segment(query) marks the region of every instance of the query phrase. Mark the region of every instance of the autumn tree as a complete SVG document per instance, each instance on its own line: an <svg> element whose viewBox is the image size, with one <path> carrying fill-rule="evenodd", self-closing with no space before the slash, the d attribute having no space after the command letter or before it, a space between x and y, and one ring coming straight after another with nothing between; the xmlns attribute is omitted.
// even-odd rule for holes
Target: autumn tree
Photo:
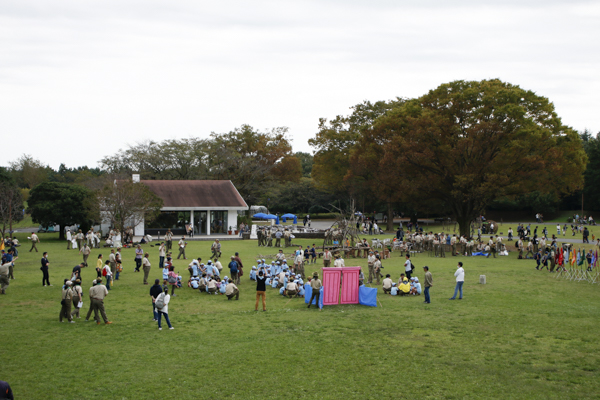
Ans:
<svg viewBox="0 0 600 400"><path fill-rule="evenodd" d="M97 196L100 212L103 218L107 218L111 223L111 225L117 227L122 233L129 226L135 227L143 221L147 222L151 222L158 216L163 205L163 200L154 194L147 186L140 182L134 183L130 177L122 179L108 179L102 189L97 194Z"/></svg>
<svg viewBox="0 0 600 400"><path fill-rule="evenodd" d="M447 210L458 220L461 235L469 235L470 222L493 200L505 196L516 196L536 190L542 193L566 194L582 187L586 156L577 133L563 124L548 99L499 80L485 80L480 82L455 81L441 86L418 99L410 100L377 119L371 132L372 140L380 144L381 156L390 162L390 178L397 181L403 199L417 209L433 211Z"/></svg>

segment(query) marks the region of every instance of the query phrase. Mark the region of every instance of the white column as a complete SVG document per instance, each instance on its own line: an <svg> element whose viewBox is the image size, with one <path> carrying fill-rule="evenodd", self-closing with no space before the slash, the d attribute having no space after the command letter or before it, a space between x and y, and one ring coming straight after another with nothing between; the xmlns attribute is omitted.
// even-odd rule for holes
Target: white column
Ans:
<svg viewBox="0 0 600 400"><path fill-rule="evenodd" d="M192 234L194 234L194 210L190 210L190 224L192 228Z"/></svg>
<svg viewBox="0 0 600 400"><path fill-rule="evenodd" d="M210 236L210 210L207 210L206 215L207 215L206 222L206 228L207 236Z"/></svg>

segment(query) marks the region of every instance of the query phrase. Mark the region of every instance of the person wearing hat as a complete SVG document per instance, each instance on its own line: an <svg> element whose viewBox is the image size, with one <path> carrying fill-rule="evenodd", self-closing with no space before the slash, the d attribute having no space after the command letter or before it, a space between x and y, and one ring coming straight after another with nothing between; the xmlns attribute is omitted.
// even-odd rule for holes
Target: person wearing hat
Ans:
<svg viewBox="0 0 600 400"><path fill-rule="evenodd" d="M61 302L61 310L59 316L59 321L63 323L63 318L65 318L71 323L75 323L72 319L71 312L71 302L73 294L71 287L73 282L67 281L62 291Z"/></svg>
<svg viewBox="0 0 600 400"><path fill-rule="evenodd" d="M256 281L257 279L257 268L256 266L252 266L249 276L250 280Z"/></svg>
<svg viewBox="0 0 600 400"><path fill-rule="evenodd" d="M374 268L374 264L376 260L376 258L374 255L373 251L369 251L369 255L367 259L369 273L368 282L370 285L373 281L373 278L377 278L378 281L378 274L375 273Z"/></svg>
<svg viewBox="0 0 600 400"><path fill-rule="evenodd" d="M80 317L80 308L79 303L82 302L82 290L80 284L81 284L81 280L80 279L76 279L73 283L72 290L72 294L73 310L71 313L71 317L73 318L75 317L79 319Z"/></svg>
<svg viewBox="0 0 600 400"><path fill-rule="evenodd" d="M290 299L298 294L298 289L299 291L298 285L290 278L285 287L285 291L284 295L289 297Z"/></svg>
<svg viewBox="0 0 600 400"><path fill-rule="evenodd" d="M410 293L413 295L420 295L421 293L421 286L417 277L411 277L411 281L410 283L411 289Z"/></svg>
<svg viewBox="0 0 600 400"><path fill-rule="evenodd" d="M317 272L314 272L312 278L310 282L310 284L312 291L311 297L307 308L309 308L313 304L313 300L317 299L316 300L316 304L318 309L319 307L320 295L320 290L322 286L322 283Z"/></svg>
<svg viewBox="0 0 600 400"><path fill-rule="evenodd" d="M185 240L184 236L182 236L178 243L179 249L179 253L177 259L181 259L180 258L182 255L185 261L186 258L185 249L187 245L187 241L186 243Z"/></svg>
<svg viewBox="0 0 600 400"><path fill-rule="evenodd" d="M95 285L96 286L98 278L96 279L94 279L92 283L92 287L90 287L89 292L90 304L87 315L85 319L86 323L88 321L90 317L93 310L93 305L91 300L92 296L92 289ZM100 280L101 282L101 279Z"/></svg>
<svg viewBox="0 0 600 400"><path fill-rule="evenodd" d="M393 285L392 284L393 282L391 278L390 279L390 274L386 274L386 276L384 280L382 286L384 294L389 294L391 291Z"/></svg>
<svg viewBox="0 0 600 400"><path fill-rule="evenodd" d="M90 288L90 296L93 312L94 310L94 318L99 325L100 323L99 312L106 324L113 324L108 319L105 312L104 302L104 298L108 295L108 291L106 287L102 283L102 279L97 277L96 281L96 285Z"/></svg>
<svg viewBox="0 0 600 400"><path fill-rule="evenodd" d="M430 302L430 296L429 291L432 286L432 275L429 271L429 270L428 266L424 266L423 268L425 272L425 299L424 303L429 304Z"/></svg>

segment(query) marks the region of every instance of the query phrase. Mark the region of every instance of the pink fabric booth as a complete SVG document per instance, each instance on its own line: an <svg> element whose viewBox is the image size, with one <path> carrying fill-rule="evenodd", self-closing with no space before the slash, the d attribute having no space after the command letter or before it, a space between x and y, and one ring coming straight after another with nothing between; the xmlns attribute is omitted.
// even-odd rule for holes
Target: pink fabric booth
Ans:
<svg viewBox="0 0 600 400"><path fill-rule="evenodd" d="M324 288L323 293L323 305L346 304L359 304L359 275L360 267L344 267L342 268L323 268L323 284Z"/></svg>

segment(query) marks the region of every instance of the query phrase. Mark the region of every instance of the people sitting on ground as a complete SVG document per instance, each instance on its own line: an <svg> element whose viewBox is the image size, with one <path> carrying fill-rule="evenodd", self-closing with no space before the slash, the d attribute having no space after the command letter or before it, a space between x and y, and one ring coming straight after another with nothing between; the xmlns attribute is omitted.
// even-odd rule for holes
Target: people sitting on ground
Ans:
<svg viewBox="0 0 600 400"><path fill-rule="evenodd" d="M217 292L217 282L215 279L211 278L207 278L207 290L208 294L216 294Z"/></svg>
<svg viewBox="0 0 600 400"><path fill-rule="evenodd" d="M421 285L417 277L411 277L411 292L409 292L413 295L420 295L422 290L421 287Z"/></svg>
<svg viewBox="0 0 600 400"><path fill-rule="evenodd" d="M390 274L386 274L386 276L382 284L384 294L389 294L391 291L393 285L392 284L393 282L391 278L390 279Z"/></svg>
<svg viewBox="0 0 600 400"><path fill-rule="evenodd" d="M250 280L256 281L257 272L257 268L256 266L252 266L249 276Z"/></svg>
<svg viewBox="0 0 600 400"><path fill-rule="evenodd" d="M409 282L407 278L404 278L402 282L399 286L399 293L401 296L408 295L410 292L410 286Z"/></svg>
<svg viewBox="0 0 600 400"><path fill-rule="evenodd" d="M228 277L226 276L224 276L223 280L220 285L219 290L220 295L224 295L226 292L226 286L228 285L229 281Z"/></svg>
<svg viewBox="0 0 600 400"><path fill-rule="evenodd" d="M237 286L232 282L234 281L229 281L227 285L226 284L226 289L225 296L226 294L228 300L231 300L235 296L235 300L239 300L239 290Z"/></svg>
<svg viewBox="0 0 600 400"><path fill-rule="evenodd" d="M393 296L397 296L398 294L398 288L396 283L394 282L393 281L392 286L390 293Z"/></svg>
<svg viewBox="0 0 600 400"><path fill-rule="evenodd" d="M299 290L298 286L294 281L290 280L286 285L285 296L287 296L290 298L297 295Z"/></svg>

